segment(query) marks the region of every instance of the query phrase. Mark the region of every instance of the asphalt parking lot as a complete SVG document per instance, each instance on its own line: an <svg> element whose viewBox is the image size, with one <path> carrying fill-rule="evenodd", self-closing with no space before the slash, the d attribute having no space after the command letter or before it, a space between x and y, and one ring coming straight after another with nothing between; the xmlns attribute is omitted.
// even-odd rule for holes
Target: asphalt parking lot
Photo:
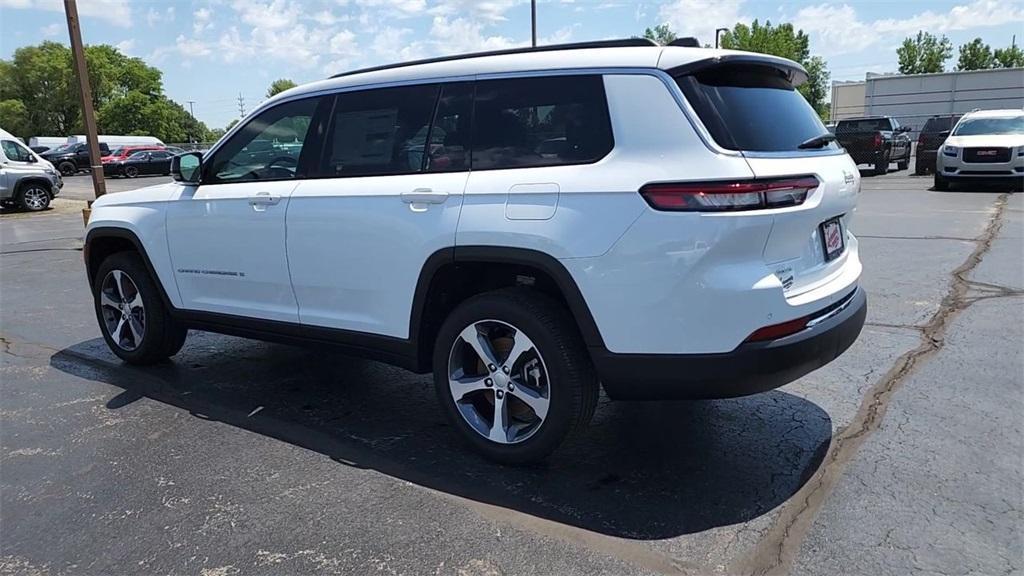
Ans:
<svg viewBox="0 0 1024 576"><path fill-rule="evenodd" d="M174 362L145 370L124 366L108 351L97 328L81 259L81 203L91 193L88 176L70 177L62 195L66 208L0 217L0 511L0 574L437 574L480 575L543 574L1020 574L1024 565L1024 197L986 188L931 192L931 180L901 172L865 178L856 221L870 310L867 326L855 346L832 364L776 391L731 401L615 403L602 399L590 428L539 468L507 468L480 461L445 425L427 377L343 356L194 332ZM167 179L112 180L111 191Z"/></svg>

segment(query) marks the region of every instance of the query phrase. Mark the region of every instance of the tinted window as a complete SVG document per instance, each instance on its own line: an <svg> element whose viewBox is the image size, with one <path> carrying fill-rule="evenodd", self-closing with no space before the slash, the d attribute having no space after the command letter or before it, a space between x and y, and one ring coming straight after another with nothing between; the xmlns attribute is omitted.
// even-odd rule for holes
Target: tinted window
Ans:
<svg viewBox="0 0 1024 576"><path fill-rule="evenodd" d="M837 127L837 134L860 133L873 133L881 131L888 131L891 127L887 119L863 119L859 120L840 121Z"/></svg>
<svg viewBox="0 0 1024 576"><path fill-rule="evenodd" d="M550 166L593 162L606 155L614 145L602 78L598 76L564 76L482 81L477 83L473 122L472 169L487 169Z"/></svg>
<svg viewBox="0 0 1024 576"><path fill-rule="evenodd" d="M725 149L752 151L794 151L803 142L828 132L813 109L793 86L783 72L766 66L746 65L725 65L678 78L678 84L715 141ZM818 149L837 149L836 143L830 143Z"/></svg>
<svg viewBox="0 0 1024 576"><path fill-rule="evenodd" d="M314 131L311 127L316 108L324 100L320 98L310 98L283 103L261 113L249 121L218 150L204 167L204 182L228 182L262 180L280 180L301 177L300 158L305 143Z"/></svg>
<svg viewBox="0 0 1024 576"><path fill-rule="evenodd" d="M136 161L146 160L149 156L149 152L141 151L140 152L136 152L132 154L128 157L129 160Z"/></svg>
<svg viewBox="0 0 1024 576"><path fill-rule="evenodd" d="M470 165L471 133L471 123L474 87L470 82L443 85L434 120L429 133L429 154L427 160L426 170L430 172L467 171Z"/></svg>
<svg viewBox="0 0 1024 576"><path fill-rule="evenodd" d="M959 117L948 117L936 117L928 119L921 131L926 133L948 131Z"/></svg>
<svg viewBox="0 0 1024 576"><path fill-rule="evenodd" d="M325 142L323 176L361 176L407 174L422 171L424 147L439 89L438 85L419 85L338 94L332 121Z"/></svg>
<svg viewBox="0 0 1024 576"><path fill-rule="evenodd" d="M965 135L1009 135L1024 134L1024 116L1018 117L1009 117L969 118L964 120L958 124L953 132L954 136Z"/></svg>
<svg viewBox="0 0 1024 576"><path fill-rule="evenodd" d="M172 154L168 152L162 151L151 152L150 158L156 160L161 160L166 159L172 156Z"/></svg>
<svg viewBox="0 0 1024 576"><path fill-rule="evenodd" d="M6 156L10 161L29 162L33 155L26 149L16 142L9 140L2 140L0 143Z"/></svg>

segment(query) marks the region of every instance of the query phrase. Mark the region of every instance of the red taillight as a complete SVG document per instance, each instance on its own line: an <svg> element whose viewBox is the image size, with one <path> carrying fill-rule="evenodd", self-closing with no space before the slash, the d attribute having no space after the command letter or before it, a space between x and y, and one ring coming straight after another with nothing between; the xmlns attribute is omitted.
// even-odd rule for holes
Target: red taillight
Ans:
<svg viewBox="0 0 1024 576"><path fill-rule="evenodd" d="M819 179L811 176L771 180L752 180L728 182L678 183L663 183L649 184L642 187L640 193L652 208L665 211L733 211L783 207L799 205L805 201L808 194L820 185Z"/></svg>
<svg viewBox="0 0 1024 576"><path fill-rule="evenodd" d="M776 339L791 335L801 331L806 327L809 317L803 317L797 319L781 323L760 328L751 334L746 340L746 342L752 342L770 340Z"/></svg>
<svg viewBox="0 0 1024 576"><path fill-rule="evenodd" d="M876 133L874 136L874 147L878 148L882 146L882 137L880 133Z"/></svg>

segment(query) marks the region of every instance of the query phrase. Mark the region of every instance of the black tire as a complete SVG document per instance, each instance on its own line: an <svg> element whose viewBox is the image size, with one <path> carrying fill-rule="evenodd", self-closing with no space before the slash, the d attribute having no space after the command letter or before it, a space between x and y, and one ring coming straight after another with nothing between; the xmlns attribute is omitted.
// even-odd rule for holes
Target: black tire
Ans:
<svg viewBox="0 0 1024 576"><path fill-rule="evenodd" d="M883 175L887 173L890 162L890 152L886 150L879 159L877 159L874 165L874 171L876 175Z"/></svg>
<svg viewBox="0 0 1024 576"><path fill-rule="evenodd" d="M934 189L937 191L945 191L949 190L949 180L937 172L934 175Z"/></svg>
<svg viewBox="0 0 1024 576"><path fill-rule="evenodd" d="M33 212L41 211L46 209L50 206L51 197L49 189L41 183L35 182L28 182L19 186L15 199L17 205L21 210Z"/></svg>
<svg viewBox="0 0 1024 576"><path fill-rule="evenodd" d="M148 365L162 361L178 352L183 345L187 335L187 329L175 322L171 317L163 303L159 289L140 256L134 252L118 252L106 258L99 267L93 286L94 306L98 322L105 341L113 353L129 364ZM127 349L112 337L101 303L101 293L106 278L116 270L128 276L131 282L136 288L143 305L144 321L141 342L136 342L134 349Z"/></svg>
<svg viewBox="0 0 1024 576"><path fill-rule="evenodd" d="M567 310L549 297L539 292L523 288L512 288L485 293L472 297L455 308L442 325L437 336L433 358L435 386L439 401L449 421L468 444L485 457L502 464L525 464L543 460L561 444L567 436L589 424L597 402L599 383L577 326ZM533 343L546 369L549 402L547 415L533 434L516 443L504 444L487 439L474 429L460 413L449 387L449 362L456 340L464 329L484 320L492 320L508 324L523 332Z"/></svg>
<svg viewBox="0 0 1024 576"><path fill-rule="evenodd" d="M914 173L919 176L928 174L924 166L919 159L915 163Z"/></svg>
<svg viewBox="0 0 1024 576"><path fill-rule="evenodd" d="M901 161L897 162L897 171L901 171L906 170L909 168L910 160L909 155L907 158Z"/></svg>
<svg viewBox="0 0 1024 576"><path fill-rule="evenodd" d="M128 178L133 178L137 177L139 173L137 167L133 166L127 166L123 168L123 175Z"/></svg>
<svg viewBox="0 0 1024 576"><path fill-rule="evenodd" d="M63 176L71 176L77 173L77 166L72 162L68 161L64 161L59 163L57 167L60 172Z"/></svg>

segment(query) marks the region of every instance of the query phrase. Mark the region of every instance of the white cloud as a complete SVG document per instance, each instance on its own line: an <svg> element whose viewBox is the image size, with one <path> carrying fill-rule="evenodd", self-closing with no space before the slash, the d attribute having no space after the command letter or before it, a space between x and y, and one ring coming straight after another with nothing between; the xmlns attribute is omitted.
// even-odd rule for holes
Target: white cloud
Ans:
<svg viewBox="0 0 1024 576"><path fill-rule="evenodd" d="M469 52L510 48L516 45L511 39L498 35L488 36L483 33L483 23L465 18L458 18L451 20L444 16L435 16L430 31L430 37L434 40L437 51L442 54L455 54Z"/></svg>
<svg viewBox="0 0 1024 576"><path fill-rule="evenodd" d="M231 7L238 13L244 23L260 29L281 29L295 26L301 12L299 4L288 0L273 0L268 3L254 2L247 0L236 0Z"/></svg>
<svg viewBox="0 0 1024 576"><path fill-rule="evenodd" d="M210 55L211 50L208 44L201 40L193 38L188 38L183 35L179 35L176 39L175 47L178 53L187 58Z"/></svg>
<svg viewBox="0 0 1024 576"><path fill-rule="evenodd" d="M58 22L56 22L40 28L40 34L45 38L50 38L58 36L62 30L66 31L66 26Z"/></svg>
<svg viewBox="0 0 1024 576"><path fill-rule="evenodd" d="M132 23L132 9L128 0L88 0L77 4L80 17L101 19L120 27L130 27ZM0 0L0 8L21 9L34 9L64 13L64 5L62 0Z"/></svg>
<svg viewBox="0 0 1024 576"><path fill-rule="evenodd" d="M322 26L333 26L339 23L346 22L350 20L349 14L345 14L341 16L337 16L329 10L322 10L313 15L312 18L316 23Z"/></svg>
<svg viewBox="0 0 1024 576"><path fill-rule="evenodd" d="M796 27L810 34L813 52L827 56L833 56L884 48L905 36L911 35L921 30L937 33L1000 25L1016 22L1024 22L1024 8L991 0L976 0L970 4L958 5L945 12L924 11L902 19L889 18L865 21L860 18L856 10L848 4L823 4L801 8L791 20Z"/></svg>
<svg viewBox="0 0 1024 576"><path fill-rule="evenodd" d="M175 7L171 6L162 11L152 7L146 12L146 21L149 27L154 27L158 25L164 25L175 20Z"/></svg>
<svg viewBox="0 0 1024 576"><path fill-rule="evenodd" d="M519 4L524 4L525 0L440 0L435 6L430 9L428 13L438 16L450 17L455 16L472 20L478 20L493 23L507 20L506 14L510 9Z"/></svg>
<svg viewBox="0 0 1024 576"><path fill-rule="evenodd" d="M702 44L714 44L715 28L726 27L731 28L736 22L749 22L751 18L741 14L742 0L673 0L659 7L658 15L661 22L668 23L671 29L680 37L695 37Z"/></svg>
<svg viewBox="0 0 1024 576"><path fill-rule="evenodd" d="M128 39L120 42L114 46L122 53L128 55L132 55L135 45L135 39Z"/></svg>
<svg viewBox="0 0 1024 576"><path fill-rule="evenodd" d="M407 17L417 16L427 9L426 0L355 0L355 4L365 9L381 11L384 16Z"/></svg>
<svg viewBox="0 0 1024 576"><path fill-rule="evenodd" d="M212 11L208 8L203 7L197 10L193 14L193 34L197 36L206 30L213 28L212 15Z"/></svg>

